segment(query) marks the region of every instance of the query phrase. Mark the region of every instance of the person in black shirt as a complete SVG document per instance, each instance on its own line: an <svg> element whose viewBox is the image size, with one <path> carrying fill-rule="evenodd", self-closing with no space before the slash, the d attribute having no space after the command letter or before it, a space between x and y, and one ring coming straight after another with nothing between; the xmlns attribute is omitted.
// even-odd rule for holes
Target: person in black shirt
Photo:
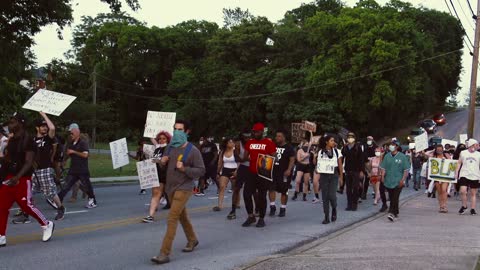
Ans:
<svg viewBox="0 0 480 270"><path fill-rule="evenodd" d="M205 196L204 191L206 188L206 182L209 178L216 182L217 190L219 186L217 179L217 169L218 149L215 143L213 143L213 138L209 138L206 140L201 140L199 149L202 155L206 171L205 175L199 179L199 193L196 194L196 196Z"/></svg>
<svg viewBox="0 0 480 270"><path fill-rule="evenodd" d="M281 194L281 206L280 210L279 217L284 217L286 213L286 209L288 198L287 194L289 187L289 182L288 180L291 175L295 161L295 151L293 147L286 142L286 131L280 130L276 132L275 141L277 146L276 149L276 153L275 162L273 170L273 180L269 189L270 209L270 216L274 216L276 211L276 194L277 192Z"/></svg>
<svg viewBox="0 0 480 270"><path fill-rule="evenodd" d="M88 198L88 202L86 206L89 209L97 207L97 204L92 185L90 180L90 176L88 164L89 150L88 144L86 140L81 138L80 134L80 130L78 125L74 123L70 125L69 129L72 142L69 146L66 153L67 155L66 159L70 158L71 160L70 168L67 177L66 184L58 195L62 202L65 196L75 184L77 181L81 181L82 185L85 187Z"/></svg>
<svg viewBox="0 0 480 270"><path fill-rule="evenodd" d="M367 159L370 158L375 157L375 150L377 146L372 136L368 136L367 139L366 144L363 148L365 155ZM367 199L367 195L370 182L370 177L367 176L369 175L365 175L363 183L362 190L361 198L362 200L366 200Z"/></svg>
<svg viewBox="0 0 480 270"><path fill-rule="evenodd" d="M26 119L23 115L16 113L11 117L9 124L9 131L13 133L13 137L9 141L6 150L4 158L0 159L1 164L0 175L1 180L0 191L0 247L7 245L5 236L9 211L14 201L19 205L23 212L35 218L43 228L43 235L42 240L45 242L51 239L54 229L54 223L47 220L43 214L33 205L31 187L32 165L34 160L36 148L32 137L25 130Z"/></svg>
<svg viewBox="0 0 480 270"><path fill-rule="evenodd" d="M357 210L360 192L360 184L365 175L366 167L367 160L360 144L356 143L355 137L354 133L350 132L347 136L347 145L344 146L342 150L343 162L345 165L345 171L347 194L347 199L348 203L346 211L355 211Z"/></svg>

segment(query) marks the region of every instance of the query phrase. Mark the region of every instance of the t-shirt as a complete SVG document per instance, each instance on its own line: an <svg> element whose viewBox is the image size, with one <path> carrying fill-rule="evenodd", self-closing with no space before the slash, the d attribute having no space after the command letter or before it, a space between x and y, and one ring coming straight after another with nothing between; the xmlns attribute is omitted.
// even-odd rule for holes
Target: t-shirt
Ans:
<svg viewBox="0 0 480 270"><path fill-rule="evenodd" d="M408 171L410 168L410 163L409 158L404 154L399 152L394 156L390 153L386 154L380 166L381 168L385 170L385 176L384 183L385 187L392 189L397 187L402 179L405 171Z"/></svg>
<svg viewBox="0 0 480 270"><path fill-rule="evenodd" d="M25 163L25 158L26 152L35 152L36 147L34 143L33 139L30 135L26 133L19 137L14 137L10 139L6 149L6 160L5 167L7 174L17 175L20 170L21 170ZM33 171L31 167L23 176L32 176Z"/></svg>
<svg viewBox="0 0 480 270"><path fill-rule="evenodd" d="M258 156L259 154L270 155L275 153L276 151L276 145L270 140L265 138L260 140L255 139L251 139L246 143L245 148L249 153L250 155L250 172L257 174L257 164Z"/></svg>
<svg viewBox="0 0 480 270"><path fill-rule="evenodd" d="M276 147L276 151L275 162L273 172L273 177L276 179L283 179L284 174L285 172L288 168L290 162L290 158L295 156L295 152L293 147L289 144L285 144L285 145Z"/></svg>
<svg viewBox="0 0 480 270"><path fill-rule="evenodd" d="M480 180L480 153L476 151L472 153L467 149L467 150L462 151L459 158L462 162L462 166L460 170L460 174L459 177L462 178L462 177L467 178L467 179L477 181L475 180Z"/></svg>
<svg viewBox="0 0 480 270"><path fill-rule="evenodd" d="M316 168L316 172L318 173L333 174L339 174L338 165L338 159L343 157L342 156L342 152L337 149L332 149L328 151L328 150L321 149L318 154Z"/></svg>
<svg viewBox="0 0 480 270"><path fill-rule="evenodd" d="M53 152L53 146L55 143L55 139L50 138L47 134L47 136L37 137L33 138L36 145L36 154L35 158L36 168L37 170L49 168L53 168L52 158Z"/></svg>
<svg viewBox="0 0 480 270"><path fill-rule="evenodd" d="M204 142L200 148L200 150L205 166L210 166L211 162L212 163L216 153L218 152L218 149L215 143L206 141L208 142Z"/></svg>
<svg viewBox="0 0 480 270"><path fill-rule="evenodd" d="M71 162L69 172L69 174L89 174L88 159L88 157L86 158L81 157L75 154L71 154L73 155L70 155ZM85 140L80 138L76 143L73 143L69 145L68 149L70 149L79 152L89 152L89 148L87 143Z"/></svg>
<svg viewBox="0 0 480 270"><path fill-rule="evenodd" d="M166 147L159 147L157 148L156 148L153 154L153 159L158 159L160 160L162 158L165 151ZM166 179L166 169L161 167L159 163L157 163L156 162L158 175L160 180L162 180Z"/></svg>

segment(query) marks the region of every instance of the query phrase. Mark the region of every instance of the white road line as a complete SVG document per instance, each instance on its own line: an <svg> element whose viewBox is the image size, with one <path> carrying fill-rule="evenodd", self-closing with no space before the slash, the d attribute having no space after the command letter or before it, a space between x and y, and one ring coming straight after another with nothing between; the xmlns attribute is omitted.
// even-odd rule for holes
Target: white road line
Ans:
<svg viewBox="0 0 480 270"><path fill-rule="evenodd" d="M20 208L12 208L9 210L15 211L16 210L20 210Z"/></svg>
<svg viewBox="0 0 480 270"><path fill-rule="evenodd" d="M87 210L81 210L79 211L75 211L67 212L64 214L74 214L81 213L90 212Z"/></svg>
<svg viewBox="0 0 480 270"><path fill-rule="evenodd" d="M214 197L208 197L208 199L212 200L220 198L217 196ZM227 196L224 196L224 198L227 198Z"/></svg>

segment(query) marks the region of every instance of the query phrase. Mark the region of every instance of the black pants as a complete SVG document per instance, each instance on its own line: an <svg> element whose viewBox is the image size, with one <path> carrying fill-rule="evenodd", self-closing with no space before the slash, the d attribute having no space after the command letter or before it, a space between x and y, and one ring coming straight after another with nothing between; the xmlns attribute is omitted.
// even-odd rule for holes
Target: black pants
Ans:
<svg viewBox="0 0 480 270"><path fill-rule="evenodd" d="M366 176L365 176L363 180L362 193L362 199L366 199L368 191L370 181L370 177Z"/></svg>
<svg viewBox="0 0 480 270"><path fill-rule="evenodd" d="M396 217L399 213L399 199L402 188L398 187L394 188L395 189L386 188L389 194L390 202L389 213L395 215Z"/></svg>
<svg viewBox="0 0 480 270"><path fill-rule="evenodd" d="M66 184L63 188L58 195L61 201L63 202L63 199L75 184L78 181L80 181L81 185L88 196L89 199L94 199L94 200L96 204L92 183L91 185L90 176L87 174L67 174Z"/></svg>
<svg viewBox="0 0 480 270"><path fill-rule="evenodd" d="M267 205L267 192L269 184L266 179L259 177L258 175L250 174L246 180L243 193L245 206L248 214L253 216L253 208L254 210L253 201L253 197L257 192L258 196L255 202L256 204L256 208L259 212L259 217L264 218L266 213Z"/></svg>
<svg viewBox="0 0 480 270"><path fill-rule="evenodd" d="M387 205L386 190L386 189L383 182L380 182L380 189L379 189L382 202L382 204L386 206Z"/></svg>
<svg viewBox="0 0 480 270"><path fill-rule="evenodd" d="M359 196L360 190L360 183L361 179L360 176L360 172L347 172L346 175L347 203L348 208L356 209L358 205Z"/></svg>
<svg viewBox="0 0 480 270"><path fill-rule="evenodd" d="M339 176L336 174L321 174L321 179L320 184L322 195L323 206L325 217L328 217L330 212L329 209L331 204L332 209L336 209L337 207L337 200L336 191L338 186L338 182Z"/></svg>

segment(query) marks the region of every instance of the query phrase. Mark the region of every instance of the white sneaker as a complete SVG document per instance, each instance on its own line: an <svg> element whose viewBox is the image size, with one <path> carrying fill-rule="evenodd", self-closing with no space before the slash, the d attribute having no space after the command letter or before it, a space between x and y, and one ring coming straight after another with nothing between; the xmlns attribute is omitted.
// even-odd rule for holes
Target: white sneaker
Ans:
<svg viewBox="0 0 480 270"><path fill-rule="evenodd" d="M232 190L230 189L229 188L228 193L232 193Z"/></svg>
<svg viewBox="0 0 480 270"><path fill-rule="evenodd" d="M166 205L167 204L167 200L163 197L162 197L159 203L161 204L159 205Z"/></svg>
<svg viewBox="0 0 480 270"><path fill-rule="evenodd" d="M428 190L428 188L424 193L424 194L428 194L429 193Z"/></svg>
<svg viewBox="0 0 480 270"><path fill-rule="evenodd" d="M93 197L92 199L89 199L87 205L85 207L89 209L96 208L97 206L96 202L95 204Z"/></svg>
<svg viewBox="0 0 480 270"><path fill-rule="evenodd" d="M55 225L53 222L49 221L48 220L48 224L46 226L42 226L43 232L42 242L46 242L50 240L52 236L54 231Z"/></svg>
<svg viewBox="0 0 480 270"><path fill-rule="evenodd" d="M390 214L386 217L392 222L396 221L395 220L395 216L392 214Z"/></svg>
<svg viewBox="0 0 480 270"><path fill-rule="evenodd" d="M0 247L5 247L6 245L6 236L0 236Z"/></svg>
<svg viewBox="0 0 480 270"><path fill-rule="evenodd" d="M313 204L317 204L321 201L319 199L315 198L314 198L312 202Z"/></svg>

